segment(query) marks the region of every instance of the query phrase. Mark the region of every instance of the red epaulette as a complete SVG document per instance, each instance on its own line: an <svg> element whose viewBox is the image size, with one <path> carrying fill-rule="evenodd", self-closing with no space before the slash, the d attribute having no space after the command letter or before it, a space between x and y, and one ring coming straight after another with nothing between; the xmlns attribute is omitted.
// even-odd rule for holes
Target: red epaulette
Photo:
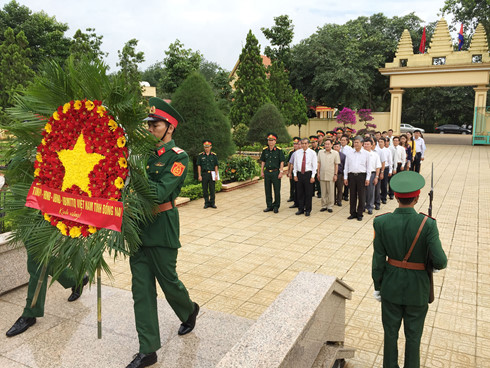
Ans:
<svg viewBox="0 0 490 368"><path fill-rule="evenodd" d="M421 214L425 216L434 220L436 220L436 219L424 213L420 212L418 213Z"/></svg>
<svg viewBox="0 0 490 368"><path fill-rule="evenodd" d="M391 212L386 212L388 213L385 213L375 216L375 218L388 214L391 214Z"/></svg>
<svg viewBox="0 0 490 368"><path fill-rule="evenodd" d="M178 147L173 147L172 150L178 154L180 154L180 153L184 152L184 150Z"/></svg>

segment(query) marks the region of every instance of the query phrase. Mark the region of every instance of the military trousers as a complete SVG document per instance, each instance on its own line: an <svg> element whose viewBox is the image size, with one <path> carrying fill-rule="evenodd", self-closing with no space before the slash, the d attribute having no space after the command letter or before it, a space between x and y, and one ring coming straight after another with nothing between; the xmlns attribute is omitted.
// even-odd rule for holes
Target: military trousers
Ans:
<svg viewBox="0 0 490 368"><path fill-rule="evenodd" d="M139 249L137 253L130 257L130 264L132 275L132 292L134 304L135 321L140 345L140 353L148 354L158 350L161 346L159 327L157 301L156 280L165 294L166 299L180 321L185 322L193 312L194 306L184 285L178 278L176 267L178 249L159 247L143 247Z"/></svg>
<svg viewBox="0 0 490 368"><path fill-rule="evenodd" d="M267 208L275 208L279 209L280 205L280 199L281 181L278 177L279 173L279 169L273 170L275 171L264 170L264 181L266 201ZM272 188L274 191L274 201L272 195Z"/></svg>
<svg viewBox="0 0 490 368"><path fill-rule="evenodd" d="M420 368L420 343L424 325L425 318L428 310L428 305L418 306L398 305L382 299L382 320L384 332L384 345L383 368L398 368L398 345L397 345L399 330L403 319L404 330L406 342L405 345L405 351L404 368Z"/></svg>
<svg viewBox="0 0 490 368"><path fill-rule="evenodd" d="M206 205L210 206L215 205L215 182L212 178L212 176L211 172L206 171L202 173L202 187L204 200Z"/></svg>
<svg viewBox="0 0 490 368"><path fill-rule="evenodd" d="M23 317L40 317L44 316L44 309L47 287L48 276L52 274L52 268L48 265L46 273L42 281L42 284L39 292L37 301L35 306L31 307L32 302L42 270L42 268L38 262L34 258L27 248L27 268L29 275L28 288L26 301L26 305L22 314ZM57 280L65 289L73 287L76 285L76 280L74 272L69 269L65 269L60 275Z"/></svg>

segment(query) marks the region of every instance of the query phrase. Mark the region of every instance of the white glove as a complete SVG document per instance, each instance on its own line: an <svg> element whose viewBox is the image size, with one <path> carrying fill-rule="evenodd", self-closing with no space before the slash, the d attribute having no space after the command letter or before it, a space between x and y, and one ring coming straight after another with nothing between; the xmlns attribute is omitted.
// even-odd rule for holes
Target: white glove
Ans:
<svg viewBox="0 0 490 368"><path fill-rule="evenodd" d="M373 297L379 302L381 302L381 298L380 291L375 290L373 293Z"/></svg>
<svg viewBox="0 0 490 368"><path fill-rule="evenodd" d="M439 269L433 269L432 273L433 271L433 273L437 273L441 270Z"/></svg>

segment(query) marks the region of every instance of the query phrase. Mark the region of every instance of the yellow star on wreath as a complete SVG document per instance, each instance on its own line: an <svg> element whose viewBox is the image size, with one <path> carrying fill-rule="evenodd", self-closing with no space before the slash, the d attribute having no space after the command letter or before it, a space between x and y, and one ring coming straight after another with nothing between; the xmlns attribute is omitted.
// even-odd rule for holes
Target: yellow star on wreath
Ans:
<svg viewBox="0 0 490 368"><path fill-rule="evenodd" d="M89 188L90 181L89 176L95 165L99 163L105 156L95 153L86 153L86 146L84 141L83 134L80 134L73 149L69 150L61 150L57 152L59 158L65 169L65 173L62 185L62 191L75 185L79 187L83 191L87 193L91 196L91 192Z"/></svg>

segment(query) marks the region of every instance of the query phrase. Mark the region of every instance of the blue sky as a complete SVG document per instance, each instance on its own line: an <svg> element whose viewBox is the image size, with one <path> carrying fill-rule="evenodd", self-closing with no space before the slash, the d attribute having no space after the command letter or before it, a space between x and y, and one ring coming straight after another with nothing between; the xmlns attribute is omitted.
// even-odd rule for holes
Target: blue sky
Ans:
<svg viewBox="0 0 490 368"><path fill-rule="evenodd" d="M204 1L188 0L139 0L86 0L82 1L62 0L16 0L21 4L27 6L33 11L43 11L69 26L68 36L72 36L77 29L95 28L96 33L104 37L102 49L110 54L106 60L112 71L116 71L117 53L129 39L135 38L139 40L137 49L144 52L146 61L141 65L143 69L156 62L163 60L165 51L171 43L178 39L188 48L200 51L207 60L214 61L227 70L231 70L239 56L249 29L257 36L263 50L267 43L260 30L261 27L271 27L275 16L286 14L290 16L295 27L294 44L309 36L326 23L342 24L349 20L382 12L387 16L402 16L414 11L426 24L440 19L440 8L444 5L444 0L415 0L407 1L365 0L338 1L326 0L254 0L240 1L208 0ZM1 8L10 1L0 0Z"/></svg>

